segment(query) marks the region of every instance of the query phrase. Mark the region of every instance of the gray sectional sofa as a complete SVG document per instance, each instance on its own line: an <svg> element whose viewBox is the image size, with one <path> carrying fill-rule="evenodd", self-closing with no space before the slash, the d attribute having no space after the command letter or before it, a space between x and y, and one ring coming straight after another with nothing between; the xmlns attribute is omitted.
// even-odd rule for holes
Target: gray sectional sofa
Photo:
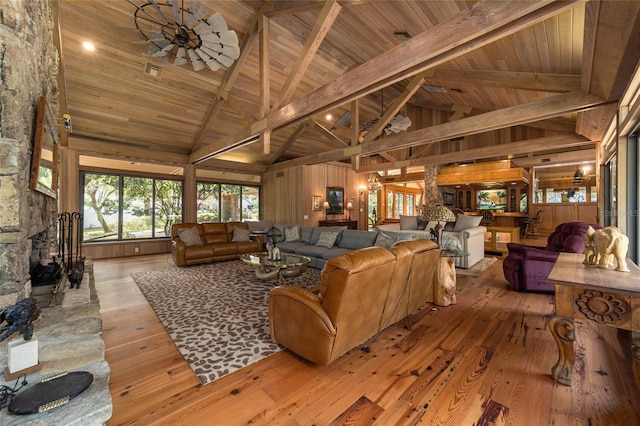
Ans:
<svg viewBox="0 0 640 426"><path fill-rule="evenodd" d="M358 230L349 230L344 227L304 227L275 225L280 231L283 241L276 242L276 246L283 252L299 254L312 258L309 266L319 269L323 268L328 259L356 249L375 246L389 248L398 241L413 239L414 234L388 232L383 235L377 230L370 231ZM297 235L294 228L298 230Z"/></svg>

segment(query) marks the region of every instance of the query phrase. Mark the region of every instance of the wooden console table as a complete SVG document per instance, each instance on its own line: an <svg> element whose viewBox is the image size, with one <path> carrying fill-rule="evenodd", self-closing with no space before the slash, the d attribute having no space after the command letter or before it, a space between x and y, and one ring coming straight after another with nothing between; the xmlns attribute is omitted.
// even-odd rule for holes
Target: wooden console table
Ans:
<svg viewBox="0 0 640 426"><path fill-rule="evenodd" d="M319 226L321 227L336 226L347 226L347 229L356 230L358 229L358 221L356 220L348 220L344 219L346 220L320 220L319 222Z"/></svg>
<svg viewBox="0 0 640 426"><path fill-rule="evenodd" d="M570 386L574 360L574 319L589 321L608 326L632 331L632 341L633 369L636 382L640 386L640 269L631 261L626 259L630 272L618 272L612 268L606 269L582 264L585 255L561 252L546 280L555 285L555 295L556 315L551 319L549 327L558 346L559 359L552 369L552 376L556 382Z"/></svg>
<svg viewBox="0 0 640 426"><path fill-rule="evenodd" d="M485 234L484 243L485 252L494 252L501 253L506 255L508 252L507 244L511 242L520 242L520 227L507 227L489 226Z"/></svg>

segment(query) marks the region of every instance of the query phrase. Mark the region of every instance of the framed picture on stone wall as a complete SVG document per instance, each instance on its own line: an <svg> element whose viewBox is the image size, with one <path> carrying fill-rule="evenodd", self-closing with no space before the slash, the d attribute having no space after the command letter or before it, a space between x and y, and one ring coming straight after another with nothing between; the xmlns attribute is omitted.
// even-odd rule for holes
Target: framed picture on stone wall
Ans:
<svg viewBox="0 0 640 426"><path fill-rule="evenodd" d="M40 97L38 102L36 118L36 125L31 164L31 172L29 185L30 189L35 190L55 198L57 193L58 173L58 141L59 139L58 128L51 114L45 97Z"/></svg>

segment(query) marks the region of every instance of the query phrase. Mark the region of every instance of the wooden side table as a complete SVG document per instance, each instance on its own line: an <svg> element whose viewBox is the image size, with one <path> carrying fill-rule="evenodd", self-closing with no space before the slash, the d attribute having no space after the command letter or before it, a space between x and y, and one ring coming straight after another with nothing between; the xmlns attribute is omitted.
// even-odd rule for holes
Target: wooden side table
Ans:
<svg viewBox="0 0 640 426"><path fill-rule="evenodd" d="M574 319L589 321L608 326L632 331L632 339L633 369L636 382L640 386L640 269L630 260L626 259L630 272L619 272L611 268L605 269L583 264L584 254L561 253L546 280L555 285L555 295L556 315L551 319L549 327L558 346L559 359L552 369L552 376L556 382L570 386L574 360Z"/></svg>
<svg viewBox="0 0 640 426"><path fill-rule="evenodd" d="M456 284L455 258L467 256L470 254L456 251L446 250L441 250L434 288L434 303L441 306L446 306L457 303L456 294L457 289Z"/></svg>

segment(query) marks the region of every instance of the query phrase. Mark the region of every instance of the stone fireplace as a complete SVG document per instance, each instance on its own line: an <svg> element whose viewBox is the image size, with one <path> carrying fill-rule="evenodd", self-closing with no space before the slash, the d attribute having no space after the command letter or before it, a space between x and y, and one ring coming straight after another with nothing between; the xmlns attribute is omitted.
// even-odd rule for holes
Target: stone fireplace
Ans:
<svg viewBox="0 0 640 426"><path fill-rule="evenodd" d="M58 53L54 41L55 34L53 14L57 2L24 0L0 0L0 310L32 294L30 270L39 261L57 253L58 202L56 198L29 189L30 169L38 99L41 95L46 98L55 122L60 117L57 80L58 66ZM62 407L37 415L25 416L9 415L6 409L0 410L0 425L25 424L102 424L111 416L111 399L108 391L109 367L104 358L99 302L91 278L82 287L83 293L77 293L67 301L70 305L43 309L33 332L39 343L38 351L41 370L28 375L29 384L36 384L45 375L63 371L86 370L94 374L94 381L84 397L70 402L68 408ZM23 338L15 334L0 344L0 377L4 377L7 357L7 341Z"/></svg>
<svg viewBox="0 0 640 426"><path fill-rule="evenodd" d="M13 1L2 1L2 13L0 17L0 205L0 309L30 295L31 290L29 271L42 258L48 258L52 252L57 252L57 222L58 206L55 198L29 189L30 167L35 129L35 122L38 96L45 96L49 102L53 116L58 117L58 90L56 81L58 66L57 50L53 42L54 34L52 10L49 2Z"/></svg>

